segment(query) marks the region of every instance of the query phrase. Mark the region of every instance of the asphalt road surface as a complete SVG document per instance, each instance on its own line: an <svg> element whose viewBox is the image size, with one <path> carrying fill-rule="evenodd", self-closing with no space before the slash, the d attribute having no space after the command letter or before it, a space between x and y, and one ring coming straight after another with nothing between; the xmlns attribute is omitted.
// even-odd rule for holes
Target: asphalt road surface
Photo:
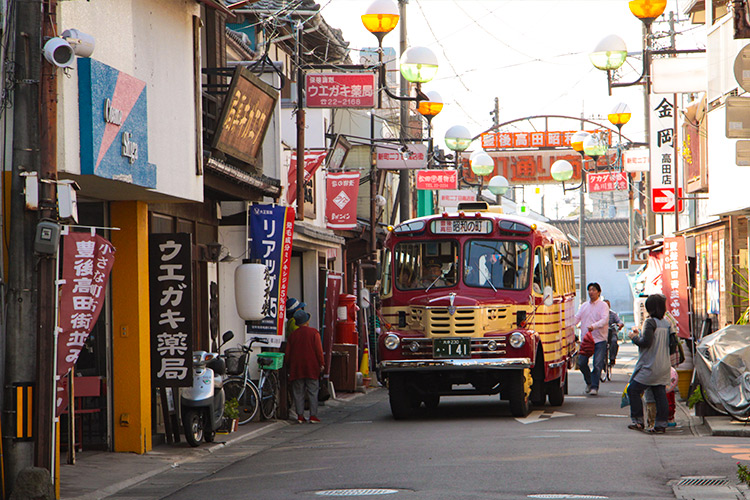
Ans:
<svg viewBox="0 0 750 500"><path fill-rule="evenodd" d="M288 500L333 497L363 497L396 499L522 499L526 498L647 499L675 499L670 482L686 476L724 476L734 481L737 458L744 452L750 459L750 446L740 438L721 438L704 435L701 427L687 426L687 415L678 410L678 420L684 424L656 436L627 429L629 408L620 408L620 396L634 363L635 351L631 346L623 346L613 380L602 384L598 396L585 396L581 373L571 372L568 395L562 408L535 408L527 419L513 419L507 404L494 397L443 397L437 410L407 421L396 421L391 418L386 389L375 390L345 404L329 403L321 413L323 424L292 424L258 438L227 447L208 460L183 465L123 491L110 498L163 498L187 500L230 499Z"/></svg>

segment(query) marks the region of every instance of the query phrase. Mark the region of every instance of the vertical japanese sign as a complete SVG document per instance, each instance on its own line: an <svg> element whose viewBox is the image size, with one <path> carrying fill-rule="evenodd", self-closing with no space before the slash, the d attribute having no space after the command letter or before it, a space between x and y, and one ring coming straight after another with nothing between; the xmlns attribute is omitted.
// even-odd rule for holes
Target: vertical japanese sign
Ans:
<svg viewBox="0 0 750 500"><path fill-rule="evenodd" d="M64 236L63 241L62 281L59 291L59 316L57 356L57 375L62 377L74 366L85 343L96 322L101 311L105 297L105 291L109 275L114 262L115 249L109 241L98 235L87 232L72 232ZM66 385L57 384L56 410L57 414L64 410L67 404Z"/></svg>
<svg viewBox="0 0 750 500"><path fill-rule="evenodd" d="M675 117L674 96L651 95L650 126L651 124L650 144L651 158L650 163L651 171L650 175L651 189L652 210L656 212L673 212L675 204L681 194L678 189L680 177L676 167L676 151L677 131L675 125Z"/></svg>
<svg viewBox="0 0 750 500"><path fill-rule="evenodd" d="M190 371L192 364L192 337L193 327L192 304L192 248L191 235L187 233L175 233L173 234L150 234L149 240L150 308L151 330L151 362L152 382L154 387L169 387L190 386L192 382Z"/></svg>
<svg viewBox="0 0 750 500"><path fill-rule="evenodd" d="M250 258L257 261L261 261L266 267L266 301L263 307L264 319L257 321L249 321L248 333L267 335L283 335L285 307L287 297L295 213L294 209L289 207L270 205L253 205L250 209L250 233L251 237L250 252Z"/></svg>
<svg viewBox="0 0 750 500"><path fill-rule="evenodd" d="M667 309L678 323L678 336L684 338L690 338L690 332L689 325L687 268L686 259L685 242L683 237L669 237L664 239L664 257L662 273L662 292L665 296L667 301Z"/></svg>
<svg viewBox="0 0 750 500"><path fill-rule="evenodd" d="M357 220L356 213L360 174L357 172L347 172L335 173L329 172L327 176L327 203L326 210L327 228L332 229L355 229L357 225Z"/></svg>

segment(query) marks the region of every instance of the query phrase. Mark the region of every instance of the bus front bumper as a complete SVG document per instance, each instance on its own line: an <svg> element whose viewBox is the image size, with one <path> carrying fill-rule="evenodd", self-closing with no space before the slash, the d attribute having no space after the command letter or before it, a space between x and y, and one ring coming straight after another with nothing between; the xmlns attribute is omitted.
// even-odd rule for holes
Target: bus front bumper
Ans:
<svg viewBox="0 0 750 500"><path fill-rule="evenodd" d="M401 371L427 371L450 370L491 370L520 369L531 368L533 362L528 358L490 358L478 359L469 358L465 359L434 359L402 360L393 360L381 361L378 365L380 372Z"/></svg>

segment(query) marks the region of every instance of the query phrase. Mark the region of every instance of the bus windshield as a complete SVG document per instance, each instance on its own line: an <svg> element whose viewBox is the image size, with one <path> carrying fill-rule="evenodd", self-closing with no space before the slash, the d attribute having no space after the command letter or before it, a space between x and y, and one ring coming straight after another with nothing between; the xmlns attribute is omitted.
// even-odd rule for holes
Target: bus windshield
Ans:
<svg viewBox="0 0 750 500"><path fill-rule="evenodd" d="M528 243L522 241L477 239L466 242L464 252L464 281L466 285L485 288L513 290L525 289L528 285L530 252Z"/></svg>
<svg viewBox="0 0 750 500"><path fill-rule="evenodd" d="M405 290L422 290L455 286L457 278L456 266L458 261L458 246L455 240L436 241L400 243L395 246L393 254L393 259L395 267L395 282L398 289Z"/></svg>

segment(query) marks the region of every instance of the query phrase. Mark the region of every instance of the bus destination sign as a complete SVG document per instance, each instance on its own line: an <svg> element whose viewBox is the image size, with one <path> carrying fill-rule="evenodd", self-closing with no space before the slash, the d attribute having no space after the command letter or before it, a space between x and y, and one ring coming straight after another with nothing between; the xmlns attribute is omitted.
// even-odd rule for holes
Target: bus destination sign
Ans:
<svg viewBox="0 0 750 500"><path fill-rule="evenodd" d="M441 219L432 222L432 232L436 234L490 234L492 231L492 221L484 219Z"/></svg>

